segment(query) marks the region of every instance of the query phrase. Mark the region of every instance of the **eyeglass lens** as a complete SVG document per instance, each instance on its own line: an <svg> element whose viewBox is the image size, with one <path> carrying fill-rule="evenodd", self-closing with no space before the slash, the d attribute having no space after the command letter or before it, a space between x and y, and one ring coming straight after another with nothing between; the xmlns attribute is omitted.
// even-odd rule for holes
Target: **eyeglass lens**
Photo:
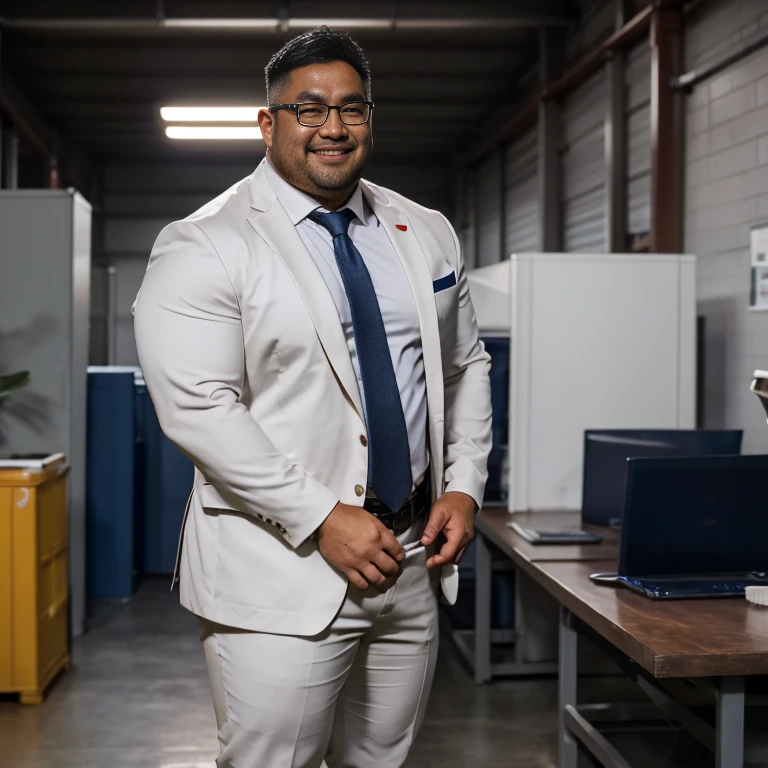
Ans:
<svg viewBox="0 0 768 768"><path fill-rule="evenodd" d="M329 110L328 105L316 103L309 103L299 106L297 115L300 123L306 126L317 126L323 124L327 118ZM370 115L370 106L364 102L343 104L339 111L342 122L348 125L359 125L367 122Z"/></svg>

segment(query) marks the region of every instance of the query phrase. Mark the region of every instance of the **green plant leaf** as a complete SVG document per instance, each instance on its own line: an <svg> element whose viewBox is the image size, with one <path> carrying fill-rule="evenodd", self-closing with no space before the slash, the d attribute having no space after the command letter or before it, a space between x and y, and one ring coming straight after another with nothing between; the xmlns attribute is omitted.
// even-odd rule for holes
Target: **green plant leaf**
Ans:
<svg viewBox="0 0 768 768"><path fill-rule="evenodd" d="M8 375L0 376L0 395L4 395L8 392L24 387L30 382L30 371L23 371Z"/></svg>

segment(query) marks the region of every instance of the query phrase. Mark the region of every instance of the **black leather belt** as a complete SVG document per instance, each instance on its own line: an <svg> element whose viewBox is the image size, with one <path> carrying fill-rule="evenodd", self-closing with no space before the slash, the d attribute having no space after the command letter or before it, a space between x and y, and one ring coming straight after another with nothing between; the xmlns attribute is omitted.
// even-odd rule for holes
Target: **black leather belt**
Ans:
<svg viewBox="0 0 768 768"><path fill-rule="evenodd" d="M396 512L392 512L387 505L374 497L365 497L364 508L378 519L397 536L403 533L430 509L430 490L429 471L425 477L408 498Z"/></svg>

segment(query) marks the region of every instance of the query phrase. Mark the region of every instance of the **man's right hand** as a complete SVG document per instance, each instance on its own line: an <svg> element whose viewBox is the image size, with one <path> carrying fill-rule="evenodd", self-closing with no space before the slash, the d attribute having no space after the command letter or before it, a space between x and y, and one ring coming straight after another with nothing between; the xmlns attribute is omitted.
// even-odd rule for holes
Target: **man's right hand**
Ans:
<svg viewBox="0 0 768 768"><path fill-rule="evenodd" d="M371 585L382 591L391 586L400 572L400 568L406 553L392 532L388 529L374 516L360 507L344 504L339 502L317 530L317 539L320 551L326 560L345 574L352 584L362 590Z"/></svg>

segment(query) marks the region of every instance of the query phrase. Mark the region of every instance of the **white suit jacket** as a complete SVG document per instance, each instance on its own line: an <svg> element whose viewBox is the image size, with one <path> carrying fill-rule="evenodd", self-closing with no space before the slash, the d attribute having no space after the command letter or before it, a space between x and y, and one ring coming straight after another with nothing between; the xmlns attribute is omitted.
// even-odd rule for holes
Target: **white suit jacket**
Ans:
<svg viewBox="0 0 768 768"><path fill-rule="evenodd" d="M196 465L194 486L183 528L179 570L182 605L199 615L223 625L280 634L315 635L329 625L345 597L348 580L322 557L312 535L337 503L363 505L368 463L361 398L338 313L324 281L260 166L253 174L186 219L166 226L157 239L134 308L136 341L143 374L164 432ZM486 465L491 443L489 359L479 338L457 238L444 216L363 180L363 193L398 252L414 295L420 321L427 396L433 497L447 490L463 491L480 503L487 475ZM454 600L458 575L454 565L442 571L443 591Z"/></svg>

